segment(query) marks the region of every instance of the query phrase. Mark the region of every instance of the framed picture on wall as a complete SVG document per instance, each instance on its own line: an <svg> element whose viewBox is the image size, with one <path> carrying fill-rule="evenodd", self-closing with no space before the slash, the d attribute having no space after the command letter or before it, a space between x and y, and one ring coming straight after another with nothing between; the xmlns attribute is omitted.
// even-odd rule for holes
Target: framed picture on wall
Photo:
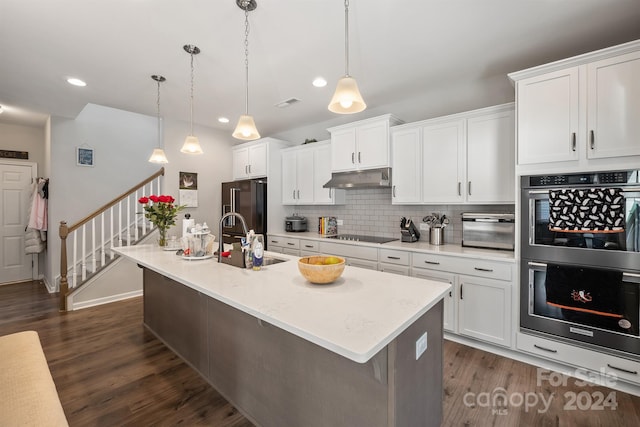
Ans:
<svg viewBox="0 0 640 427"><path fill-rule="evenodd" d="M94 149L87 147L76 147L76 162L77 166L83 166L94 167Z"/></svg>

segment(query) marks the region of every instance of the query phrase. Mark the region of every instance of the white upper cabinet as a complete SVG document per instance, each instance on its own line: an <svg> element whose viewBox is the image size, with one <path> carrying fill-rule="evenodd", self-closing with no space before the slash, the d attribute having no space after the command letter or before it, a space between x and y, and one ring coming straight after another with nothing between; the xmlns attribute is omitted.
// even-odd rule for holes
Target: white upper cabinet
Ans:
<svg viewBox="0 0 640 427"><path fill-rule="evenodd" d="M466 160L464 143L465 133L465 121L460 119L427 125L422 128L422 143L423 174L422 185L423 203L459 203L464 201L464 165Z"/></svg>
<svg viewBox="0 0 640 427"><path fill-rule="evenodd" d="M344 203L344 190L339 190L323 188L324 184L331 179L330 160L330 142L326 141L284 149L281 153L282 159L282 203L288 205L298 205L333 204Z"/></svg>
<svg viewBox="0 0 640 427"><path fill-rule="evenodd" d="M520 81L517 86L518 112L518 164L524 164L576 160L578 156L577 148L579 128L579 83L580 71L578 67L568 69L534 77Z"/></svg>
<svg viewBox="0 0 640 427"><path fill-rule="evenodd" d="M518 72L509 75L516 85L517 123L517 153L519 171L550 172L556 170L564 172L612 169L635 167L640 159L640 78L640 41L636 41Z"/></svg>
<svg viewBox="0 0 640 427"><path fill-rule="evenodd" d="M587 154L588 158L601 158L640 155L640 52L636 52L600 61L587 65L587 100L588 147Z"/></svg>
<svg viewBox="0 0 640 427"><path fill-rule="evenodd" d="M392 204L401 204L513 203L515 199L515 127L514 105L511 103L398 126L392 129L392 150L393 158L392 181Z"/></svg>
<svg viewBox="0 0 640 427"><path fill-rule="evenodd" d="M466 158L467 175L466 201L472 203L494 203L498 202L513 203L515 198L515 117L513 107L506 110L467 119Z"/></svg>
<svg viewBox="0 0 640 427"><path fill-rule="evenodd" d="M268 169L267 162L267 143L257 143L252 145L233 148L233 179L235 180L251 178L259 178L266 177Z"/></svg>
<svg viewBox="0 0 640 427"><path fill-rule="evenodd" d="M390 114L327 129L331 134L331 159L332 171L336 172L385 167L391 166L390 155L389 132L390 127L401 122Z"/></svg>
<svg viewBox="0 0 640 427"><path fill-rule="evenodd" d="M420 203L422 199L422 151L421 128L415 127L392 132L392 204L409 204Z"/></svg>

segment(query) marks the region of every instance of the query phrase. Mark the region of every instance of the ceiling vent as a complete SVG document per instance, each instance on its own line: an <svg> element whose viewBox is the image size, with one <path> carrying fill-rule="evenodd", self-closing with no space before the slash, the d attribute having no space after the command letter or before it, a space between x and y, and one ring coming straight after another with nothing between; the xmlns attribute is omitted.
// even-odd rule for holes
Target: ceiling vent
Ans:
<svg viewBox="0 0 640 427"><path fill-rule="evenodd" d="M293 104L300 102L300 100L296 98L291 98L284 100L274 105L279 108L284 108L288 107Z"/></svg>

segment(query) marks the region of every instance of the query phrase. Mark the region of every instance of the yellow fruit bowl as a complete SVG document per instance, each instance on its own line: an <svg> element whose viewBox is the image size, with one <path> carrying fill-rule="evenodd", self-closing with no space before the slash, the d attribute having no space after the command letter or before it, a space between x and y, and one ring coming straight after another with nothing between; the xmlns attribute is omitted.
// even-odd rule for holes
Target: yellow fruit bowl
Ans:
<svg viewBox="0 0 640 427"><path fill-rule="evenodd" d="M308 256L300 258L298 262L298 267L301 274L310 282L316 284L325 284L332 283L341 276L345 266L345 259L337 256L323 256Z"/></svg>

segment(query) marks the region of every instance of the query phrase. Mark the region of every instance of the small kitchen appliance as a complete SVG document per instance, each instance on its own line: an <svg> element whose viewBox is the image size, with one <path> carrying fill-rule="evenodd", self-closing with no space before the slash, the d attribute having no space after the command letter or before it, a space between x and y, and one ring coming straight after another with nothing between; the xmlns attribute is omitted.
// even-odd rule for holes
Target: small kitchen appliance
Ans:
<svg viewBox="0 0 640 427"><path fill-rule="evenodd" d="M414 242L418 241L420 237L420 233L418 229L410 218L408 219L402 216L400 225L401 229L401 242Z"/></svg>
<svg viewBox="0 0 640 427"><path fill-rule="evenodd" d="M294 214L293 216L289 216L285 218L285 231L290 232L307 232L307 221L306 217L300 216Z"/></svg>
<svg viewBox="0 0 640 427"><path fill-rule="evenodd" d="M493 249L514 250L515 242L515 215L512 213L462 213L462 246Z"/></svg>

